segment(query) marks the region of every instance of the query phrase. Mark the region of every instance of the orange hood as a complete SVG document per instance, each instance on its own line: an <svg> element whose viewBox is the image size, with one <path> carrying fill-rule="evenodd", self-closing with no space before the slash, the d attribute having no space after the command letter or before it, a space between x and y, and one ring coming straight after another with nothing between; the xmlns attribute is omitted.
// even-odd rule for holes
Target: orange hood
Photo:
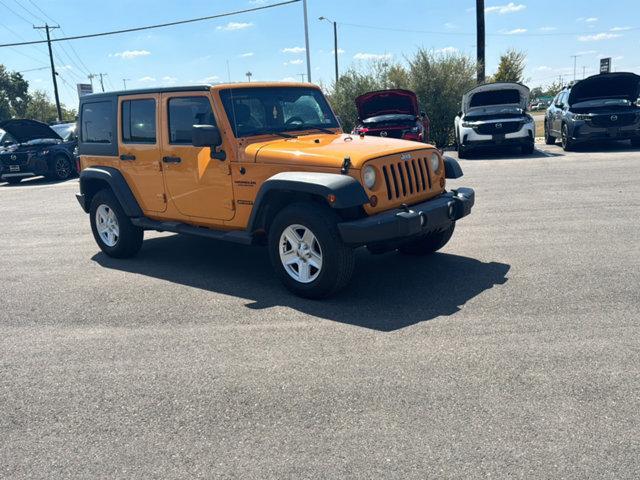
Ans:
<svg viewBox="0 0 640 480"><path fill-rule="evenodd" d="M323 167L340 167L346 157L350 157L352 168L360 169L366 161L383 156L418 150L435 148L433 146L422 143L396 139L372 136L364 136L341 134L312 134L289 139L279 139L253 143L245 147L244 152L245 161L275 164L283 164L300 163Z"/></svg>

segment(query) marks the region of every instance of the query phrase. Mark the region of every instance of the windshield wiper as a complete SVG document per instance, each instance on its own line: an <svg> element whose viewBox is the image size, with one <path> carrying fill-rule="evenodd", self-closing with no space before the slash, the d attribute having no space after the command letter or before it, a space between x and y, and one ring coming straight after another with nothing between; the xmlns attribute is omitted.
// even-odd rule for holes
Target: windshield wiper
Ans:
<svg viewBox="0 0 640 480"><path fill-rule="evenodd" d="M260 131L246 132L242 132L242 136L264 135L274 135L279 136L285 138L295 138L295 136L282 132L277 131L259 130Z"/></svg>
<svg viewBox="0 0 640 480"><path fill-rule="evenodd" d="M330 134L334 134L335 132L331 130L321 127L310 126L307 128L304 129L311 130L316 130L325 133Z"/></svg>

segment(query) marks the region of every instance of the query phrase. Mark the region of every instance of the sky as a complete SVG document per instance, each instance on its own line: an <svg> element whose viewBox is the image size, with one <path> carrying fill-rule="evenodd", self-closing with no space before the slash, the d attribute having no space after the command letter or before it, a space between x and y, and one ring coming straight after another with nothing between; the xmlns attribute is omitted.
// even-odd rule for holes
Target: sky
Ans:
<svg viewBox="0 0 640 480"><path fill-rule="evenodd" d="M53 44L61 101L72 108L78 104L76 83L88 83L87 74L105 73L104 86L106 90L143 87L246 80L246 72L252 72L252 80L299 80L306 71L303 8L302 2L266 10L173 27ZM485 0L487 75L495 72L501 54L511 47L527 53L526 79L530 87L549 84L560 76L572 81L576 54L576 77L597 73L600 57L612 57L613 70L640 72L640 2L636 0L525 0L519 1ZM334 79L333 28L329 22L317 20L322 15L338 23L340 69L365 68L371 59L383 59L403 63L420 47L444 53L458 52L475 57L475 0L308 0L308 9L312 82L329 86ZM34 24L54 21L63 28L51 32L58 37L122 29L222 13L275 3L279 0L188 0L174 1L152 0L0 0L0 43L39 39L45 34L32 28ZM46 45L0 48L0 62L10 70L22 72L32 88L53 92ZM98 78L93 80L95 91L101 90Z"/></svg>

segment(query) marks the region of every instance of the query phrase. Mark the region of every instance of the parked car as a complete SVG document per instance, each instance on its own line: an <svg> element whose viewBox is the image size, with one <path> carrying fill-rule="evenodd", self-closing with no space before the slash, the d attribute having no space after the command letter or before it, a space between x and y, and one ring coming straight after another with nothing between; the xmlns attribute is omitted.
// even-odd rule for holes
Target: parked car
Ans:
<svg viewBox="0 0 640 480"><path fill-rule="evenodd" d="M616 140L630 140L633 146L640 147L640 107L637 102L640 91L640 76L627 72L617 72L596 75L586 78L563 90L556 96L546 112L544 124L546 144L554 144L559 137L564 150L572 150L576 144L591 141Z"/></svg>
<svg viewBox="0 0 640 480"><path fill-rule="evenodd" d="M455 118L455 134L459 157L464 159L469 152L480 147L491 147L511 145L520 146L523 154L530 154L534 152L535 132L534 118L525 111L529 101L529 88L519 83L507 83L499 82L479 85L464 94L462 100L462 109Z"/></svg>
<svg viewBox="0 0 640 480"><path fill-rule="evenodd" d="M445 189L445 178L459 178L462 174L459 164L429 145L398 139L345 135L320 88L305 83L255 83L177 87L93 94L80 97L80 157L81 165L79 203L89 216L92 231L99 248L109 256L121 258L134 256L141 248L144 229L190 234L245 244L266 244L277 275L290 290L303 297L321 298L340 290L349 282L354 266L354 248L365 246L376 252L398 249L408 254L425 255L442 248L451 238L457 221L469 214L474 203L474 190L467 188Z"/></svg>
<svg viewBox="0 0 640 480"><path fill-rule="evenodd" d="M12 119L0 123L0 127L11 137L9 141L0 152L0 178L12 184L18 183L24 178L31 176L43 175L52 180L65 180L77 173L76 155L77 139L75 132L75 123L56 125L52 127L38 121L26 119Z"/></svg>
<svg viewBox="0 0 640 480"><path fill-rule="evenodd" d="M358 123L353 130L353 134L378 136L410 140L429 143L429 119L425 112L420 112L416 95L413 91L398 89L370 92L357 97L355 101L358 113Z"/></svg>

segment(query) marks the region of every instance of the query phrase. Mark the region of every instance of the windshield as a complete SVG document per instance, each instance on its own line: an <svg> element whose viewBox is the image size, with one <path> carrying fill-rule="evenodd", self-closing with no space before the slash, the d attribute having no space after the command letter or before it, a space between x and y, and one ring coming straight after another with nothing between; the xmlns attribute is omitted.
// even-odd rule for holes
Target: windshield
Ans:
<svg viewBox="0 0 640 480"><path fill-rule="evenodd" d="M76 124L61 124L57 125L50 126L65 142L70 140L75 139Z"/></svg>
<svg viewBox="0 0 640 480"><path fill-rule="evenodd" d="M614 106L630 106L632 103L625 99L621 99L596 99L579 102L573 104L572 107L581 108L597 107Z"/></svg>
<svg viewBox="0 0 640 480"><path fill-rule="evenodd" d="M381 115L368 118L362 121L363 124L370 124L388 122L402 122L415 121L416 119L415 115L401 114L390 114L386 115Z"/></svg>
<svg viewBox="0 0 640 480"><path fill-rule="evenodd" d="M1 129L0 130L0 147L5 146L3 145L8 144L15 143L15 140L5 131Z"/></svg>
<svg viewBox="0 0 640 480"><path fill-rule="evenodd" d="M243 137L264 134L307 130L317 128L339 128L339 125L324 96L318 89L305 87L257 87L221 90L221 96L225 110L236 137Z"/></svg>

